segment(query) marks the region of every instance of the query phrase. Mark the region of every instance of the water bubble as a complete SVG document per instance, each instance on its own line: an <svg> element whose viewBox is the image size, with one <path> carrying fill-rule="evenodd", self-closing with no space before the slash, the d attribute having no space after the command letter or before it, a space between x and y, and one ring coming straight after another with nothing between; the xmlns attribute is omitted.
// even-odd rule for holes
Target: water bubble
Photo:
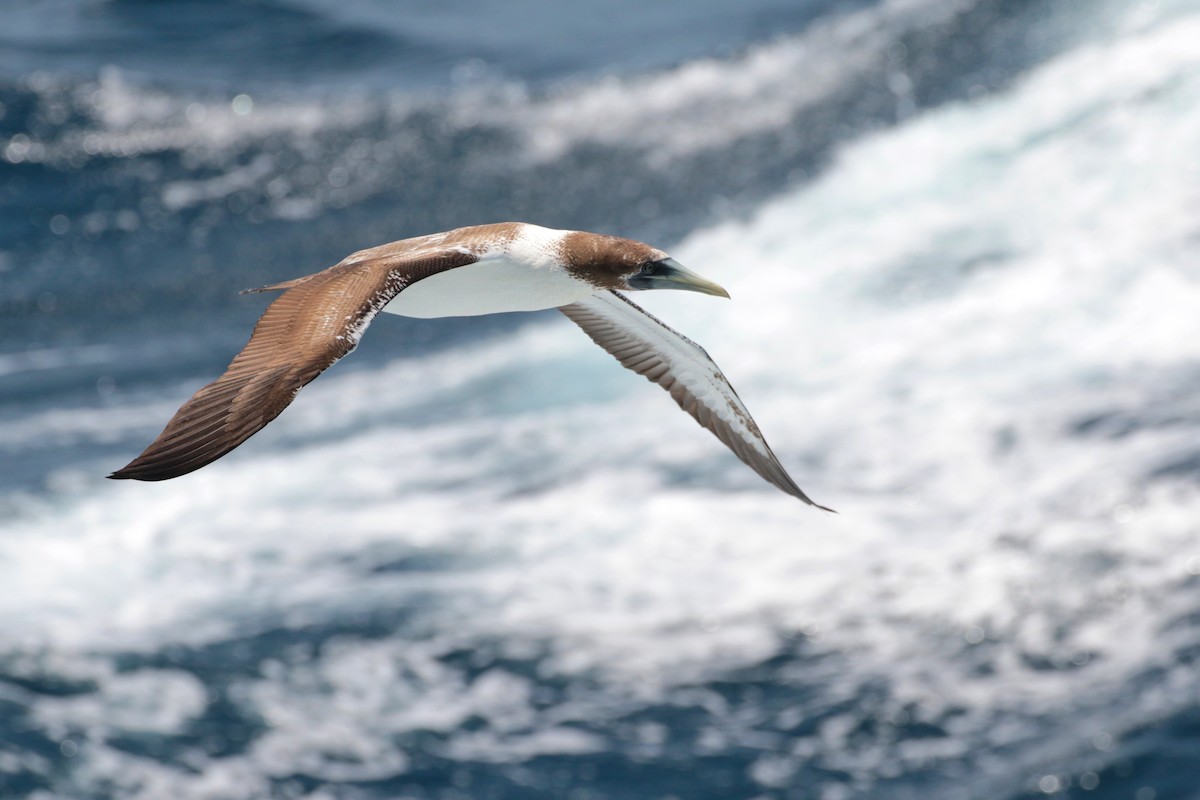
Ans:
<svg viewBox="0 0 1200 800"><path fill-rule="evenodd" d="M59 214L52 217L49 225L51 232L57 235L63 235L70 229L70 221L65 215Z"/></svg>
<svg viewBox="0 0 1200 800"><path fill-rule="evenodd" d="M1113 737L1107 733L1099 733L1092 737L1092 743L1095 749L1106 752L1112 749L1113 745Z"/></svg>
<svg viewBox="0 0 1200 800"><path fill-rule="evenodd" d="M71 758L77 755L79 749L77 744L72 740L67 739L62 741L60 744L60 750L63 755L68 758Z"/></svg>
<svg viewBox="0 0 1200 800"><path fill-rule="evenodd" d="M329 172L327 178L330 185L335 188L340 188L346 186L349 181L349 174L346 169L339 167L334 167Z"/></svg>
<svg viewBox="0 0 1200 800"><path fill-rule="evenodd" d="M51 74L45 71L39 70L31 75L28 81L30 87L37 92L42 93L51 90L54 86L54 79Z"/></svg>
<svg viewBox="0 0 1200 800"><path fill-rule="evenodd" d="M985 638L985 632L983 628L979 626L971 626L964 634L964 638L966 642L973 645L983 642Z"/></svg>
<svg viewBox="0 0 1200 800"><path fill-rule="evenodd" d="M1041 791L1046 794L1052 794L1058 792L1061 787L1060 779L1055 775L1045 775L1038 782L1038 786Z"/></svg>
<svg viewBox="0 0 1200 800"><path fill-rule="evenodd" d="M231 103L231 107L235 114L242 115L247 115L253 110L253 99L248 95L244 94L240 94L235 97Z"/></svg>
<svg viewBox="0 0 1200 800"><path fill-rule="evenodd" d="M1126 504L1122 504L1115 507L1112 513L1113 520L1118 524L1126 524L1133 519L1134 512L1131 506Z"/></svg>
<svg viewBox="0 0 1200 800"><path fill-rule="evenodd" d="M10 140L4 151L5 158L11 163L20 163L24 161L30 145L28 136L21 134L16 134Z"/></svg>
<svg viewBox="0 0 1200 800"><path fill-rule="evenodd" d="M1080 788L1086 791L1091 791L1097 788L1100 782L1099 777L1096 773L1088 771L1081 774L1078 781Z"/></svg>

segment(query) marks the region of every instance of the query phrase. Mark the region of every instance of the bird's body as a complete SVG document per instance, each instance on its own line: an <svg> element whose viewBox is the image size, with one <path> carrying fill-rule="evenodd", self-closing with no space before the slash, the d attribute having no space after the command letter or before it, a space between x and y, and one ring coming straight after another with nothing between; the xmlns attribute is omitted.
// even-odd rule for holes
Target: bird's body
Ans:
<svg viewBox="0 0 1200 800"><path fill-rule="evenodd" d="M681 267L661 251L637 241L585 232L553 230L524 223L502 223L469 227L396 242L357 252L323 272L250 291L283 291L261 317L249 341L220 378L199 390L175 415L157 439L135 460L109 477L156 481L176 477L204 466L235 448L277 416L304 385L356 347L365 329L380 311L424 319L558 308L621 363L667 389L679 405L712 432L757 473L782 490L816 506L788 476L735 392L704 350L636 306L620 292L656 288L685 289L729 297L722 288Z"/></svg>
<svg viewBox="0 0 1200 800"><path fill-rule="evenodd" d="M596 291L593 285L571 274L561 267L557 253L564 232L524 224L512 232L504 226L481 226L497 229L490 239L469 238L470 245L455 244L478 258L476 262L430 276L405 289L382 308L384 312L410 317L431 318L540 310L560 307L583 299ZM444 247L443 233L430 237Z"/></svg>

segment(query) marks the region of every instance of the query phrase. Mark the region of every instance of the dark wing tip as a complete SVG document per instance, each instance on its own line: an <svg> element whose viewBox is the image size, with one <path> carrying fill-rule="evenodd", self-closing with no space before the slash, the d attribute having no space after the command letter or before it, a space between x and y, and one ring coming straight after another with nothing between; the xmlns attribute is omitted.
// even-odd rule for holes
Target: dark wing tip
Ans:
<svg viewBox="0 0 1200 800"><path fill-rule="evenodd" d="M776 483L777 486L808 505L829 513L837 514L837 511L829 507L824 506L814 501L795 485L795 483L789 480L787 486Z"/></svg>
<svg viewBox="0 0 1200 800"><path fill-rule="evenodd" d="M118 480L139 479L137 464L138 459L136 459L123 467L110 473L106 479Z"/></svg>
<svg viewBox="0 0 1200 800"><path fill-rule="evenodd" d="M106 478L115 480L161 481L176 477L195 470L199 465L182 468L162 468L152 464L143 464L139 458L122 468L111 473Z"/></svg>

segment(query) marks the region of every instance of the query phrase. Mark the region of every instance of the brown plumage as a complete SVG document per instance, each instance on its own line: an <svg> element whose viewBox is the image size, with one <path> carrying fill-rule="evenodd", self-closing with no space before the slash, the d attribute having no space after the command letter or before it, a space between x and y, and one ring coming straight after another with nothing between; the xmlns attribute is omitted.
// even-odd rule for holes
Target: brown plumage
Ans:
<svg viewBox="0 0 1200 800"><path fill-rule="evenodd" d="M626 281L627 277L645 263L667 258L667 253L633 240L581 231L573 231L564 236L559 248L567 271L582 280L586 280L601 289L616 290L628 288Z"/></svg>
<svg viewBox="0 0 1200 800"><path fill-rule="evenodd" d="M355 348L367 326L381 310L413 317L459 316L557 307L622 364L666 389L678 405L712 433L760 476L790 495L816 506L787 474L731 385L703 349L645 312L616 290L681 289L728 297L724 289L677 264L662 251L635 241L585 232L555 231L520 222L470 227L386 244L354 253L325 271L249 291L283 291L262 314L247 344L218 379L197 391L176 413L159 436L136 458L109 478L159 481L187 474L225 455L281 414L302 387Z"/></svg>
<svg viewBox="0 0 1200 800"><path fill-rule="evenodd" d="M476 262L477 255L440 244L433 250L419 245L401 249L392 246L356 253L340 264L314 275L250 291L286 290L262 315L244 349L235 357L223 375L200 390L178 410L161 434L132 462L108 477L154 481L172 478L191 472L225 455L271 421L289 405L300 389L356 347L364 327L401 289L431 274Z"/></svg>

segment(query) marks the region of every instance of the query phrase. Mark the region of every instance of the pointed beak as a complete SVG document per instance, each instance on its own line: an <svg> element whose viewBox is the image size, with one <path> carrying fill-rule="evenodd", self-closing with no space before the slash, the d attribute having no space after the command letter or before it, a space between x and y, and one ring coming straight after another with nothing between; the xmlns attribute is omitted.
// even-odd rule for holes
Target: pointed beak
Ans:
<svg viewBox="0 0 1200 800"><path fill-rule="evenodd" d="M728 292L721 286L687 269L670 257L653 263L651 271L637 274L627 279L630 287L638 290L661 289L669 289L693 291L715 296L729 298Z"/></svg>

